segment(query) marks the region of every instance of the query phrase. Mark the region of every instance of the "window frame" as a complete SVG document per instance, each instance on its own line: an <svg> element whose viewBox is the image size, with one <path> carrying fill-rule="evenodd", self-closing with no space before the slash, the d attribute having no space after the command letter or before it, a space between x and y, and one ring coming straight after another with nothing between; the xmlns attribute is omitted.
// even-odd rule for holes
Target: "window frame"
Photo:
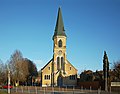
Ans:
<svg viewBox="0 0 120 94"><path fill-rule="evenodd" d="M61 49L62 45L62 41L61 38L58 42L58 47L60 47Z"/></svg>

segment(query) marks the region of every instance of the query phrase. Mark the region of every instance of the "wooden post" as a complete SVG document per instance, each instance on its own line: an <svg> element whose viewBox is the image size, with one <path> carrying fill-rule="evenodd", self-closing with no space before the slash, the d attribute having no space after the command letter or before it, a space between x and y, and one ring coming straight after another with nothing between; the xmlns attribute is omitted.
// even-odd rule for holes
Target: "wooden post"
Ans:
<svg viewBox="0 0 120 94"><path fill-rule="evenodd" d="M52 90L53 94L54 94L54 87L52 87Z"/></svg>
<svg viewBox="0 0 120 94"><path fill-rule="evenodd" d="M73 87L73 94L74 94L74 85Z"/></svg>
<svg viewBox="0 0 120 94"><path fill-rule="evenodd" d="M83 91L83 86L81 86L81 91Z"/></svg>
<svg viewBox="0 0 120 94"><path fill-rule="evenodd" d="M29 86L28 88L28 93L30 93Z"/></svg>
<svg viewBox="0 0 120 94"><path fill-rule="evenodd" d="M44 94L45 94L45 87L44 89Z"/></svg>
<svg viewBox="0 0 120 94"><path fill-rule="evenodd" d="M59 87L59 92L60 90L60 85Z"/></svg>
<svg viewBox="0 0 120 94"><path fill-rule="evenodd" d="M35 85L36 94L37 94L37 87Z"/></svg>
<svg viewBox="0 0 120 94"><path fill-rule="evenodd" d="M110 94L111 94L111 85L110 87Z"/></svg>
<svg viewBox="0 0 120 94"><path fill-rule="evenodd" d="M90 87L90 93L91 91L91 85Z"/></svg>
<svg viewBox="0 0 120 94"><path fill-rule="evenodd" d="M21 90L23 94L23 87L21 85Z"/></svg>
<svg viewBox="0 0 120 94"><path fill-rule="evenodd" d="M16 93L17 91L17 86L16 88Z"/></svg>
<svg viewBox="0 0 120 94"><path fill-rule="evenodd" d="M102 93L101 92L100 88L98 88L98 94Z"/></svg>
<svg viewBox="0 0 120 94"><path fill-rule="evenodd" d="M10 71L8 67L8 94L10 94Z"/></svg>

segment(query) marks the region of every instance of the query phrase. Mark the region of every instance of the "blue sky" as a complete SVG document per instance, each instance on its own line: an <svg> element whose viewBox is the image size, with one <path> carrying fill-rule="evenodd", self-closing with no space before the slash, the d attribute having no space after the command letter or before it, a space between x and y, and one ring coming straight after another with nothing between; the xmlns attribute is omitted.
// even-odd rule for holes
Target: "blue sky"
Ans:
<svg viewBox="0 0 120 94"><path fill-rule="evenodd" d="M24 57L28 58L36 63L36 64L39 70L42 67L52 58L53 54L53 43L52 36L53 36L56 23L58 9L60 5L61 6L64 23L65 31L67 35L67 57L70 62L78 69L78 72L89 69L94 71L97 70L102 70L102 63L103 58L104 50L106 50L108 55L109 61L111 63L110 66L112 66L113 62L119 60L120 60L120 0L0 0L0 59L4 62L5 62L10 59L11 54L17 49L21 51Z"/></svg>

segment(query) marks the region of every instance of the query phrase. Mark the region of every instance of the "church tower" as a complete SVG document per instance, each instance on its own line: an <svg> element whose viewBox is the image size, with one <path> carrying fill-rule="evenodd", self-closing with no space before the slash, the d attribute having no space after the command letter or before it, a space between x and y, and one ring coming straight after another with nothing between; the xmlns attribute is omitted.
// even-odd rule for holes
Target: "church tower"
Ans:
<svg viewBox="0 0 120 94"><path fill-rule="evenodd" d="M59 7L58 14L56 25L55 30L53 37L54 45L53 52L53 56L54 60L52 61L56 62L57 66L55 70L57 69L58 71L62 71L62 73L65 69L65 66L64 61L66 61L66 36L65 32L64 25L62 17L61 7L60 9Z"/></svg>
<svg viewBox="0 0 120 94"><path fill-rule="evenodd" d="M77 69L67 60L66 53L66 39L67 37L65 33L64 25L63 21L61 7L60 9L59 7L58 12L57 20L54 33L53 38L53 45L54 43L53 52L53 57L41 70L42 74L41 72L41 82L42 86L76 86L77 84Z"/></svg>

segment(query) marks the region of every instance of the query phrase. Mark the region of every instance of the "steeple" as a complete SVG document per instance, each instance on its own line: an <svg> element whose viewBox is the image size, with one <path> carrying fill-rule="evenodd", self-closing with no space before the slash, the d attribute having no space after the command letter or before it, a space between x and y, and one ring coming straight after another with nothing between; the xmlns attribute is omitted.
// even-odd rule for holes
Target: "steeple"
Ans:
<svg viewBox="0 0 120 94"><path fill-rule="evenodd" d="M54 38L56 36L66 36L65 32L64 27L62 16L61 8L59 6L57 19L55 30L53 37Z"/></svg>

